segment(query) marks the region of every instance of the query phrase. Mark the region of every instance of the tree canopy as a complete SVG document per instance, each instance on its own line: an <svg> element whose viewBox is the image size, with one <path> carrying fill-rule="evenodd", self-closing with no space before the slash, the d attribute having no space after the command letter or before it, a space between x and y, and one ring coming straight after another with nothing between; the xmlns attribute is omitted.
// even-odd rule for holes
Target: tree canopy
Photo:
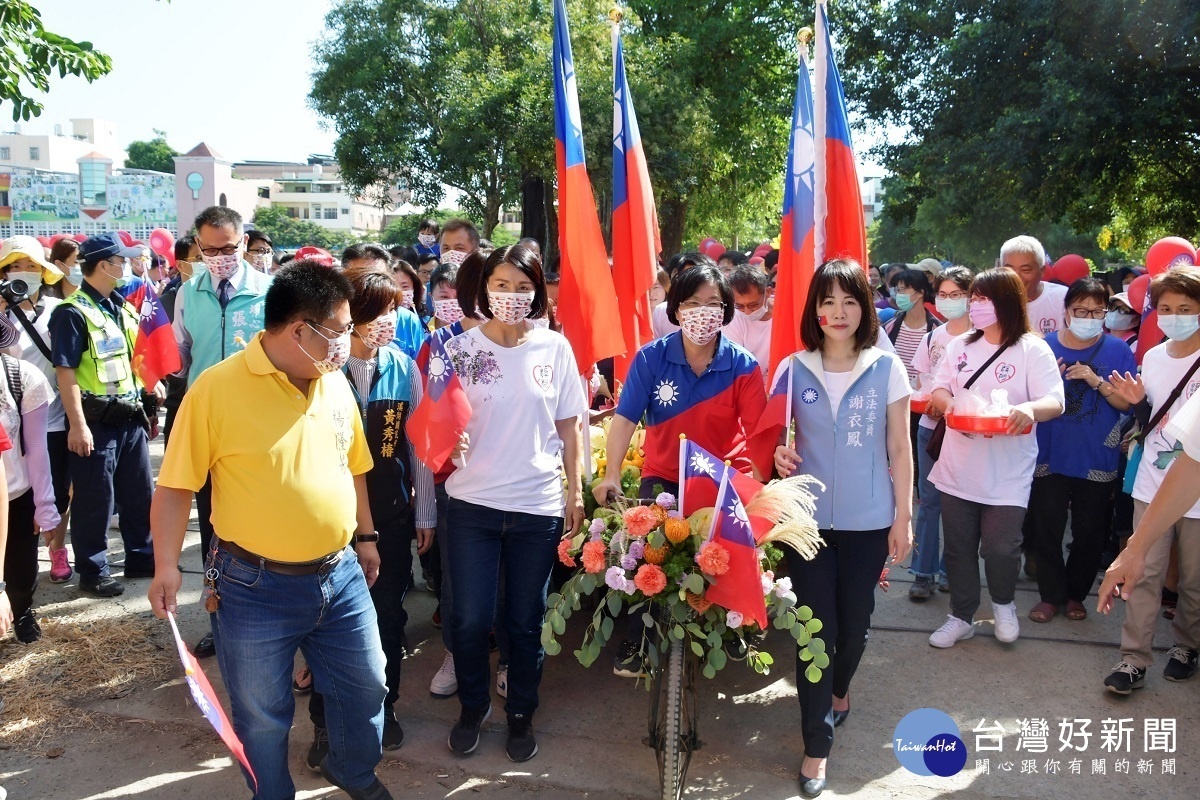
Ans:
<svg viewBox="0 0 1200 800"><path fill-rule="evenodd" d="M173 158L181 154L175 150L166 141L166 135L164 131L155 130L155 138L144 141L134 141L129 144L124 168L151 170L170 174L174 174L174 163Z"/></svg>
<svg viewBox="0 0 1200 800"><path fill-rule="evenodd" d="M268 235L276 247L295 248L312 245L326 249L337 250L344 248L356 242L357 238L346 232L327 229L311 221L290 217L283 206L260 206L256 210L252 221L255 227Z"/></svg>

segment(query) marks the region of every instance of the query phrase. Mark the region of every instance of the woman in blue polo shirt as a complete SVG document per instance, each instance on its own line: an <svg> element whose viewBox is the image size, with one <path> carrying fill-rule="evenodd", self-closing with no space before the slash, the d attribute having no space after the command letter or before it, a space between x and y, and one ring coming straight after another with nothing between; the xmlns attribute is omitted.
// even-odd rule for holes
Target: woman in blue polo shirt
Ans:
<svg viewBox="0 0 1200 800"><path fill-rule="evenodd" d="M775 469L784 477L801 470L821 481L825 491L817 493L815 518L824 544L810 561L789 548L785 553L799 604L807 605L823 624L825 641L834 643L831 664L817 684L804 677L807 664L797 659L797 681L805 756L798 776L802 795L815 798L824 788L834 731L849 715L849 685L865 649L874 601L874 590L886 562L900 563L911 549L913 473L910 437L909 387L905 366L898 356L875 346L879 327L865 270L853 260L826 261L814 274L801 321L801 339L805 348L782 363L772 386L783 377L781 370L791 370L791 416L796 424L796 448L781 444L775 452Z"/></svg>

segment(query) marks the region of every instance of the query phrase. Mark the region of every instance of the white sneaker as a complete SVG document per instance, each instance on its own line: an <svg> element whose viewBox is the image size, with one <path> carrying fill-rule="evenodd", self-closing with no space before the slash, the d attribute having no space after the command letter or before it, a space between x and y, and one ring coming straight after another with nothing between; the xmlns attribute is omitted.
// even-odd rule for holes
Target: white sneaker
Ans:
<svg viewBox="0 0 1200 800"><path fill-rule="evenodd" d="M995 632L995 637L999 642L1008 643L1016 641L1019 636L1019 623L1015 603L1003 604L1003 605L993 602Z"/></svg>
<svg viewBox="0 0 1200 800"><path fill-rule="evenodd" d="M431 695L438 698L447 698L453 696L457 691L458 687L453 654L447 651L443 663L431 681L430 690Z"/></svg>
<svg viewBox="0 0 1200 800"><path fill-rule="evenodd" d="M940 648L949 648L953 646L959 641L971 638L974 634L974 626L952 615L948 615L946 622L929 637L929 645Z"/></svg>
<svg viewBox="0 0 1200 800"><path fill-rule="evenodd" d="M496 692L500 697L507 698L508 672L508 664L498 664L496 683Z"/></svg>

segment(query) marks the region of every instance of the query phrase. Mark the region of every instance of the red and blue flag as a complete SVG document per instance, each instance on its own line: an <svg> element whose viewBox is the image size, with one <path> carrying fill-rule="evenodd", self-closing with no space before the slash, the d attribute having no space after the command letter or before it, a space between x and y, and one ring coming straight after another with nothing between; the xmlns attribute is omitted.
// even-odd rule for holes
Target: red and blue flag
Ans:
<svg viewBox="0 0 1200 800"><path fill-rule="evenodd" d="M445 349L445 341L441 337L431 336L429 340L429 354L425 372L426 376L425 394L407 421L406 431L417 458L435 473L443 466L458 442L472 415L472 408L451 360Z"/></svg>
<svg viewBox="0 0 1200 800"><path fill-rule="evenodd" d="M819 0L816 11L816 83L815 124L816 128L815 215L816 222L815 263L819 264L834 258L853 258L866 269L868 264L865 221L843 86L834 56L825 0Z"/></svg>
<svg viewBox="0 0 1200 800"><path fill-rule="evenodd" d="M752 477L733 468L690 440L684 439L680 441L680 476L678 506L682 514L687 517L699 510L717 506L721 484L728 482L744 504L749 504L764 487ZM772 527L772 523L764 517L749 516L755 540L761 539Z"/></svg>
<svg viewBox="0 0 1200 800"><path fill-rule="evenodd" d="M774 380L764 410L755 427L748 437L748 450L751 461L758 468L761 475L770 475L774 473L774 454L784 432L790 426L792 409L792 360L788 359L775 373Z"/></svg>
<svg viewBox="0 0 1200 800"><path fill-rule="evenodd" d="M815 163L813 98L806 57L801 51L795 93L791 131L785 175L785 186L770 354L770 365L765 374L773 375L779 363L802 348L799 332L801 315L805 307L814 267L814 207Z"/></svg>
<svg viewBox="0 0 1200 800"><path fill-rule="evenodd" d="M614 68L613 202L612 223L612 252L613 274L626 351L614 359L614 373L616 380L623 382L637 350L653 338L649 292L657 280L657 256L661 248L655 204L639 128L627 79L619 25L613 25Z"/></svg>
<svg viewBox="0 0 1200 800"><path fill-rule="evenodd" d="M167 376L177 372L183 367L170 321L158 295L149 281L143 280L136 290L125 298L139 314L139 326L132 359L132 368L148 391Z"/></svg>
<svg viewBox="0 0 1200 800"><path fill-rule="evenodd" d="M754 532L743 501L733 484L727 477L720 484L709 541L720 543L729 552L729 569L706 589L705 598L727 609L740 613L746 622L754 621L765 631L767 624L767 615L761 578L761 566L757 551Z"/></svg>
<svg viewBox="0 0 1200 800"><path fill-rule="evenodd" d="M597 361L626 352L616 292L585 159L575 72L564 0L555 0L553 30L554 114L557 170L560 265L561 284L556 316L573 350L579 370L584 375Z"/></svg>

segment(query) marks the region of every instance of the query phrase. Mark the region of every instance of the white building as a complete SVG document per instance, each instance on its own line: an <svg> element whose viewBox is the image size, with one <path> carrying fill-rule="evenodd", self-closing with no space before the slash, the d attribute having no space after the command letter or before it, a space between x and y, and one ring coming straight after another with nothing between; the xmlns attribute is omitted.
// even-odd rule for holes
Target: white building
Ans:
<svg viewBox="0 0 1200 800"><path fill-rule="evenodd" d="M882 209L883 203L883 177L879 175L870 175L862 172L860 177L862 200L865 220L865 224L869 227Z"/></svg>
<svg viewBox="0 0 1200 800"><path fill-rule="evenodd" d="M115 124L104 120L92 119L71 119L71 134L65 134L61 124L54 125L52 134L26 134L22 125L14 124L10 130L0 133L0 167L8 167L10 171L22 169L61 173L77 172L79 159L96 152L118 164L124 164L125 150L118 145Z"/></svg>
<svg viewBox="0 0 1200 800"><path fill-rule="evenodd" d="M340 177L338 165L331 157L313 155L307 164L290 162L250 161L233 164L236 177L260 181L269 180L273 183L268 195L271 205L282 207L293 218L308 221L328 229L350 233L358 237L371 238L382 232L386 217L396 212L394 206L381 207L349 193Z"/></svg>

